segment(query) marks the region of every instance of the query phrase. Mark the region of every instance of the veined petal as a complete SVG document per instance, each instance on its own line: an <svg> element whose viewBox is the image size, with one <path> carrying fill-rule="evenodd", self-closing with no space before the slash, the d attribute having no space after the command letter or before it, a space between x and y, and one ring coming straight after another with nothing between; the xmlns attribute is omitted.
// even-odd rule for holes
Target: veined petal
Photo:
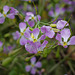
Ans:
<svg viewBox="0 0 75 75"><path fill-rule="evenodd" d="M19 27L21 32L23 32L26 27L26 23L22 22L20 24L19 22Z"/></svg>
<svg viewBox="0 0 75 75"><path fill-rule="evenodd" d="M30 27L33 27L35 23L33 22L35 21L28 21L28 25L29 23Z"/></svg>
<svg viewBox="0 0 75 75"><path fill-rule="evenodd" d="M62 40L61 34L57 33L56 37L56 41L57 39L60 43Z"/></svg>
<svg viewBox="0 0 75 75"><path fill-rule="evenodd" d="M48 41L44 40L44 41L41 46L42 46L42 49L44 49L48 43Z"/></svg>
<svg viewBox="0 0 75 75"><path fill-rule="evenodd" d="M61 29L65 27L63 26L68 26L69 25L68 22L63 20L59 20L57 23L57 29Z"/></svg>
<svg viewBox="0 0 75 75"><path fill-rule="evenodd" d="M24 20L24 22L28 22L31 18L30 16L26 16Z"/></svg>
<svg viewBox="0 0 75 75"><path fill-rule="evenodd" d="M75 36L73 36L70 38L70 42L69 40L68 45L75 45Z"/></svg>
<svg viewBox="0 0 75 75"><path fill-rule="evenodd" d="M3 10L6 15L9 10L9 7L8 6L4 6L3 9Z"/></svg>
<svg viewBox="0 0 75 75"><path fill-rule="evenodd" d="M31 69L31 66L29 65L28 64L25 68L28 73Z"/></svg>
<svg viewBox="0 0 75 75"><path fill-rule="evenodd" d="M33 30L33 34L36 39L38 38L39 33L39 29L37 28Z"/></svg>
<svg viewBox="0 0 75 75"><path fill-rule="evenodd" d="M33 16L35 15L31 12L27 12L26 15L29 16Z"/></svg>
<svg viewBox="0 0 75 75"><path fill-rule="evenodd" d="M36 57L32 57L30 61L31 61L32 64L35 64L36 60Z"/></svg>
<svg viewBox="0 0 75 75"><path fill-rule="evenodd" d="M24 34L24 35L26 38L30 38L31 37L29 32L26 31Z"/></svg>
<svg viewBox="0 0 75 75"><path fill-rule="evenodd" d="M35 74L36 72L36 68L33 67L31 70L31 74Z"/></svg>
<svg viewBox="0 0 75 75"><path fill-rule="evenodd" d="M14 32L16 33L12 33L14 40L16 40L20 38L20 34L19 31Z"/></svg>
<svg viewBox="0 0 75 75"><path fill-rule="evenodd" d="M0 13L0 17L3 17L3 14Z"/></svg>
<svg viewBox="0 0 75 75"><path fill-rule="evenodd" d="M21 37L20 41L20 45L24 45L28 43L27 42L26 38L22 37Z"/></svg>
<svg viewBox="0 0 75 75"><path fill-rule="evenodd" d="M37 53L37 49L35 44L31 43L32 44L26 44L25 46L26 50L30 53L32 53L36 54Z"/></svg>
<svg viewBox="0 0 75 75"><path fill-rule="evenodd" d="M35 65L35 67L40 68L42 67L42 65L40 61L38 61Z"/></svg>
<svg viewBox="0 0 75 75"><path fill-rule="evenodd" d="M53 38L55 34L56 33L52 30L49 31L44 34L50 38Z"/></svg>
<svg viewBox="0 0 75 75"><path fill-rule="evenodd" d="M46 37L47 36L43 35L38 39L40 40L44 40Z"/></svg>
<svg viewBox="0 0 75 75"><path fill-rule="evenodd" d="M14 19L16 17L12 14L8 14L7 17L11 19Z"/></svg>
<svg viewBox="0 0 75 75"><path fill-rule="evenodd" d="M4 23L5 19L5 17L0 17L0 24Z"/></svg>
<svg viewBox="0 0 75 75"><path fill-rule="evenodd" d="M61 36L64 40L64 42L68 42L67 41L71 34L70 31L70 29L66 28L61 31Z"/></svg>

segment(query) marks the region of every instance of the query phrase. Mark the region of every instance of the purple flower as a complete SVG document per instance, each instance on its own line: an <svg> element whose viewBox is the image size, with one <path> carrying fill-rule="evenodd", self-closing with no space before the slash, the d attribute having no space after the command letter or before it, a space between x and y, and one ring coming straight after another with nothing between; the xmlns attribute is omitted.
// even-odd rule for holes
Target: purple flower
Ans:
<svg viewBox="0 0 75 75"><path fill-rule="evenodd" d="M65 27L65 26L69 26L69 23L67 21L63 20L59 20L56 25L57 25L57 29L61 29Z"/></svg>
<svg viewBox="0 0 75 75"><path fill-rule="evenodd" d="M0 40L0 46L1 48L3 44Z"/></svg>
<svg viewBox="0 0 75 75"><path fill-rule="evenodd" d="M41 68L42 66L41 62L40 61L36 62L36 57L33 57L31 58L31 65L28 65L25 68L27 72L31 72L31 74L35 74L36 73L37 68ZM36 63L35 62L36 62Z"/></svg>
<svg viewBox="0 0 75 75"><path fill-rule="evenodd" d="M69 45L75 45L75 36L73 36L70 38L71 33L70 30L71 29L65 28L59 33L61 34L58 33L56 37L56 39L61 43L59 44L66 48L68 44ZM70 39L68 42L69 37ZM62 41L62 39L63 39L63 40Z"/></svg>
<svg viewBox="0 0 75 75"><path fill-rule="evenodd" d="M19 31L15 31L17 32L12 33L14 41L15 40L16 40L20 38L20 34Z"/></svg>
<svg viewBox="0 0 75 75"><path fill-rule="evenodd" d="M40 15L34 16L35 15L31 12L27 12L26 15L25 20L23 21L28 22L28 23L32 28L34 26L35 22L40 21L41 20L41 16Z"/></svg>
<svg viewBox="0 0 75 75"><path fill-rule="evenodd" d="M64 8L60 8L58 7L60 6L56 5L55 9L55 13L53 9L53 8L50 10L48 14L50 15L48 16L55 17L56 17L64 13L65 11L65 9Z"/></svg>
<svg viewBox="0 0 75 75"><path fill-rule="evenodd" d="M6 47L5 45L3 49L4 53L8 53L7 54L13 50L16 46L17 45L11 45L13 46L10 45Z"/></svg>
<svg viewBox="0 0 75 75"><path fill-rule="evenodd" d="M55 33L51 27L49 26L42 26L41 28L41 32L45 34L44 35L50 38L53 38L55 34Z"/></svg>
<svg viewBox="0 0 75 75"><path fill-rule="evenodd" d="M0 24L4 23L6 16L7 18L14 19L16 14L18 13L16 12L16 14L14 14L14 13L17 10L13 8L12 10L9 6L5 6L3 7L3 13L0 13ZM9 11L10 11L10 13L8 14ZM13 10L13 13L11 12ZM10 9L11 9L11 10ZM14 9L14 10L13 9Z"/></svg>

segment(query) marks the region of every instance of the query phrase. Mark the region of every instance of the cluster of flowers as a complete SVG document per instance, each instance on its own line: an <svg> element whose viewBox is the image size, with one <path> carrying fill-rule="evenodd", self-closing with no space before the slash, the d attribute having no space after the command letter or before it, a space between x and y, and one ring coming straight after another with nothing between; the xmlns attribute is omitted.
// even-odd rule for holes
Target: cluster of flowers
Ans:
<svg viewBox="0 0 75 75"><path fill-rule="evenodd" d="M33 16L35 15L31 12L27 12L26 15L24 22L21 22L19 25L20 32L18 31L15 32L17 33L13 33L14 39L16 40L20 38L20 45L24 45L26 49L29 53L38 53L36 52L40 53L45 48L48 43L48 41L44 39L47 37L52 38L54 38L55 36L56 40L60 41L58 43L58 45L62 45L65 49L67 46L68 45L75 45L75 36L72 36L69 42L68 41L69 38L71 34L70 29L66 28L63 28L69 26L69 23L68 22L63 20L59 20L56 24L52 24L49 26L45 26L45 25L39 28L33 28L35 29L31 28L34 30L30 30L30 27L34 27L34 23L38 21L40 21L41 17L39 15L37 16ZM55 31L56 33L55 29L57 29L58 30L56 34L56 37L55 35ZM43 40L43 43L41 43L41 40ZM27 22L29 25L30 26L27 26ZM42 34L42 35L39 34L43 33Z"/></svg>
<svg viewBox="0 0 75 75"><path fill-rule="evenodd" d="M5 6L3 7L3 11L4 12L0 13L0 24L3 24L5 20L6 17L12 19L16 18L15 17L16 14L17 16L18 12L15 8L7 6Z"/></svg>

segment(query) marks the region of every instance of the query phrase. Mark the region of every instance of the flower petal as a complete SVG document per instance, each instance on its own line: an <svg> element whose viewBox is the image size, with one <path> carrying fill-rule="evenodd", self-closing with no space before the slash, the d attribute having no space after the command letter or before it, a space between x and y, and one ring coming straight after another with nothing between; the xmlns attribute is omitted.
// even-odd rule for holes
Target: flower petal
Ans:
<svg viewBox="0 0 75 75"><path fill-rule="evenodd" d="M26 27L26 23L22 22L20 24L19 22L19 27L21 32L23 32Z"/></svg>
<svg viewBox="0 0 75 75"><path fill-rule="evenodd" d="M37 62L35 65L35 67L39 68L43 67L42 66L41 62Z"/></svg>
<svg viewBox="0 0 75 75"><path fill-rule="evenodd" d="M70 31L70 29L66 28L61 31L61 36L64 40L64 42L68 42L67 41L71 34Z"/></svg>
<svg viewBox="0 0 75 75"><path fill-rule="evenodd" d="M57 23L57 28L60 29L64 28L64 26L68 26L69 25L67 21L61 20L60 19Z"/></svg>
<svg viewBox="0 0 75 75"><path fill-rule="evenodd" d="M70 42L69 40L68 45L75 45L75 36L73 36L70 38Z"/></svg>
<svg viewBox="0 0 75 75"><path fill-rule="evenodd" d="M8 14L7 17L11 19L14 19L16 17L12 14Z"/></svg>
<svg viewBox="0 0 75 75"><path fill-rule="evenodd" d="M30 61L31 61L32 64L35 64L36 60L36 57L32 57Z"/></svg>
<svg viewBox="0 0 75 75"><path fill-rule="evenodd" d="M20 45L24 45L28 43L27 42L26 38L22 37L21 37L20 41Z"/></svg>
<svg viewBox="0 0 75 75"><path fill-rule="evenodd" d="M39 29L37 28L36 27L33 31L33 34L36 39L38 38L39 33Z"/></svg>
<svg viewBox="0 0 75 75"><path fill-rule="evenodd" d="M4 6L3 9L3 10L6 15L9 10L9 7L8 6Z"/></svg>
<svg viewBox="0 0 75 75"><path fill-rule="evenodd" d="M35 74L36 72L36 68L32 68L31 70L31 74Z"/></svg>
<svg viewBox="0 0 75 75"><path fill-rule="evenodd" d="M0 46L1 48L3 44L0 40Z"/></svg>
<svg viewBox="0 0 75 75"><path fill-rule="evenodd" d="M28 64L25 68L28 73L31 69L31 66L29 65Z"/></svg>
<svg viewBox="0 0 75 75"><path fill-rule="evenodd" d="M35 23L33 22L35 21L28 21L28 25L29 23L30 27L33 27Z"/></svg>
<svg viewBox="0 0 75 75"><path fill-rule="evenodd" d="M0 24L3 24L5 20L5 18L4 17L0 17Z"/></svg>

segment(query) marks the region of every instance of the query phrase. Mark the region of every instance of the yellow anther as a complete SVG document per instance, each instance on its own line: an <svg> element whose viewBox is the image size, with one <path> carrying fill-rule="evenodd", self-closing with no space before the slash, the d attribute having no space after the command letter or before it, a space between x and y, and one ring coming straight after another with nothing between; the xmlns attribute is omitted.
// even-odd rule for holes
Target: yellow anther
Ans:
<svg viewBox="0 0 75 75"><path fill-rule="evenodd" d="M33 40L35 38L32 32L31 37Z"/></svg>
<svg viewBox="0 0 75 75"><path fill-rule="evenodd" d="M8 16L3 12L4 17Z"/></svg>
<svg viewBox="0 0 75 75"><path fill-rule="evenodd" d="M37 39L33 39L34 44L36 41L37 43Z"/></svg>
<svg viewBox="0 0 75 75"><path fill-rule="evenodd" d="M63 42L63 46L66 46L67 44L67 42Z"/></svg>
<svg viewBox="0 0 75 75"><path fill-rule="evenodd" d="M25 35L23 34L25 33L21 32L21 36Z"/></svg>
<svg viewBox="0 0 75 75"><path fill-rule="evenodd" d="M29 0L29 3L31 3L31 0Z"/></svg>
<svg viewBox="0 0 75 75"><path fill-rule="evenodd" d="M33 67L36 65L32 64L30 65Z"/></svg>
<svg viewBox="0 0 75 75"><path fill-rule="evenodd" d="M32 17L33 21L35 18L36 17Z"/></svg>
<svg viewBox="0 0 75 75"><path fill-rule="evenodd" d="M42 53L42 51L38 51L38 53Z"/></svg>
<svg viewBox="0 0 75 75"><path fill-rule="evenodd" d="M50 24L50 27L56 27L56 24Z"/></svg>

